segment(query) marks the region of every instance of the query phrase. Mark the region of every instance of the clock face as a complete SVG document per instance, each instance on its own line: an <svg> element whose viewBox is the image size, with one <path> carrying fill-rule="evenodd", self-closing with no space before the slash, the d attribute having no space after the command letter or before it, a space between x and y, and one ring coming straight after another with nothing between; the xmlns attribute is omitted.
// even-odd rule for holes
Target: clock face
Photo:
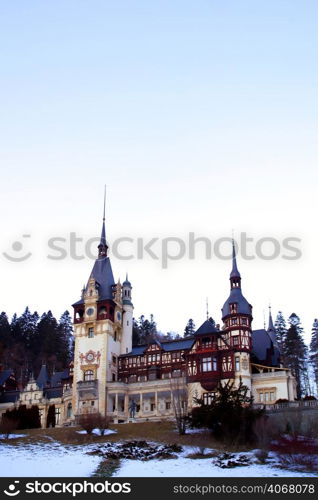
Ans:
<svg viewBox="0 0 318 500"><path fill-rule="evenodd" d="M86 310L86 314L89 316L92 316L94 313L94 308L91 307Z"/></svg>
<svg viewBox="0 0 318 500"><path fill-rule="evenodd" d="M94 361L95 357L93 353L91 352L89 352L86 356L86 360L87 362L91 362Z"/></svg>

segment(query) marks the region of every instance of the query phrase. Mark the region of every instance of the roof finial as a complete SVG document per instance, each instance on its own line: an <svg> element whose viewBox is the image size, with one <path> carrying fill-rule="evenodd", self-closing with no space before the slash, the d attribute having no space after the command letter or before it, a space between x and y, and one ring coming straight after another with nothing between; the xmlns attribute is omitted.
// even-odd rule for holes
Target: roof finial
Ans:
<svg viewBox="0 0 318 500"><path fill-rule="evenodd" d="M273 322L271 308L271 304L269 304L269 318L268 327L268 331L275 331L275 328Z"/></svg>
<svg viewBox="0 0 318 500"><path fill-rule="evenodd" d="M106 205L106 183L104 186L104 202L103 217L103 222L105 222Z"/></svg>
<svg viewBox="0 0 318 500"><path fill-rule="evenodd" d="M106 184L104 187L104 199L103 216L103 220L101 236L100 243L98 246L99 254L99 258L102 258L107 257L107 251L108 247L106 241L105 219L106 205Z"/></svg>
<svg viewBox="0 0 318 500"><path fill-rule="evenodd" d="M241 277L237 267L236 256L236 251L234 238L232 236L232 270L230 276L231 283L232 287L240 287L240 283Z"/></svg>
<svg viewBox="0 0 318 500"><path fill-rule="evenodd" d="M209 318L209 309L208 296L206 299L206 309L207 321Z"/></svg>

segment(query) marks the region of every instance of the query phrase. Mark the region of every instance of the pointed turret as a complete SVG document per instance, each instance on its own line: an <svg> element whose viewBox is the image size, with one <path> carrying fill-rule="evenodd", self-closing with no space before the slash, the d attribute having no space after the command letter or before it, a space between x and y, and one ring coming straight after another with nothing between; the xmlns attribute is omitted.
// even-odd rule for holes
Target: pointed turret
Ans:
<svg viewBox="0 0 318 500"><path fill-rule="evenodd" d="M230 274L231 289L232 288L236 288L241 286L241 276L239 272L237 267L236 256L236 252L234 240L232 238L232 270Z"/></svg>
<svg viewBox="0 0 318 500"><path fill-rule="evenodd" d="M276 330L273 323L272 315L271 310L271 306L269 306L269 316L268 327L267 332L271 339L275 347L278 347L277 339L276 334Z"/></svg>
<svg viewBox="0 0 318 500"><path fill-rule="evenodd" d="M107 247L106 237L105 220L106 200L106 187L105 185L104 196L104 200L103 219L102 230L101 235L100 242L98 246L98 259L107 257L108 245Z"/></svg>
<svg viewBox="0 0 318 500"><path fill-rule="evenodd" d="M241 276L238 270L236 259L236 252L235 247L234 240L232 240L232 269L230 275L231 290L230 295L224 305L222 309L222 317L223 319L229 315L234 313L248 315L252 316L252 307L245 298L242 293L241 286Z"/></svg>
<svg viewBox="0 0 318 500"><path fill-rule="evenodd" d="M83 304L85 300L85 295L88 291L90 280L95 280L96 284L96 289L98 292L98 300L113 300L114 295L113 290L115 283L110 260L107 254L108 248L106 240L105 218L106 202L106 188L105 186L104 196L103 219L101 236L99 245L98 246L98 256L95 262L87 284L82 291L81 299L72 306L75 306Z"/></svg>

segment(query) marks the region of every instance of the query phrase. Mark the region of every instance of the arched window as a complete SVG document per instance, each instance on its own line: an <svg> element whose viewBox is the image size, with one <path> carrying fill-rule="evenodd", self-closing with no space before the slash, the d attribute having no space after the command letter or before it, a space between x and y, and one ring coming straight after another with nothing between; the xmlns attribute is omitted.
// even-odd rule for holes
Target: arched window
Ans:
<svg viewBox="0 0 318 500"><path fill-rule="evenodd" d="M94 380L94 374L93 370L86 370L84 373L84 381L90 381Z"/></svg>
<svg viewBox="0 0 318 500"><path fill-rule="evenodd" d="M67 418L71 418L72 416L72 403L68 403L67 408Z"/></svg>

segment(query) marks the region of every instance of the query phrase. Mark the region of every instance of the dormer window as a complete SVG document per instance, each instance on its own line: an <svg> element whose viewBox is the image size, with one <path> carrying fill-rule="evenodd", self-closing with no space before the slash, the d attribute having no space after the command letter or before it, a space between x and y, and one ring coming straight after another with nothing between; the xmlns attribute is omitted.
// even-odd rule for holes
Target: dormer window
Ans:
<svg viewBox="0 0 318 500"><path fill-rule="evenodd" d="M230 313L232 314L236 314L237 312L237 303L231 303L230 306Z"/></svg>

